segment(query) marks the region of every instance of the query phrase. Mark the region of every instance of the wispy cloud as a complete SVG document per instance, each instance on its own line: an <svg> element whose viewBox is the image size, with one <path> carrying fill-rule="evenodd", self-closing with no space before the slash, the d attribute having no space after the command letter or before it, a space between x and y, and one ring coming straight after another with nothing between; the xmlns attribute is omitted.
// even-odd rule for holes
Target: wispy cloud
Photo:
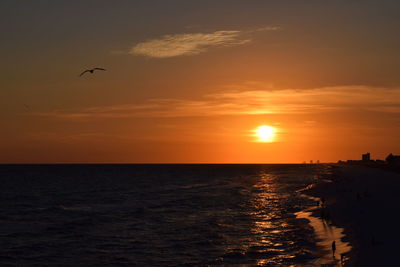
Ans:
<svg viewBox="0 0 400 267"><path fill-rule="evenodd" d="M175 34L165 35L160 38L141 42L133 46L129 52L132 55L139 55L156 58L167 58L179 56L200 54L212 47L225 46L225 47L242 45L252 41L248 34L255 31L224 30L208 33L195 33ZM275 31L281 28L273 25L268 27L264 27L254 30L257 31Z"/></svg>
<svg viewBox="0 0 400 267"><path fill-rule="evenodd" d="M263 26L265 27L261 27L254 30L255 31L261 32L262 31L275 31L282 30L282 27L278 26Z"/></svg>
<svg viewBox="0 0 400 267"><path fill-rule="evenodd" d="M166 35L159 39L151 40L136 44L131 50L129 54L160 58L166 58L187 55L191 55L198 54L205 51L210 47L215 46L232 46L244 44L250 42L250 39L240 39L240 31L217 31L213 33L200 33L184 34Z"/></svg>
<svg viewBox="0 0 400 267"><path fill-rule="evenodd" d="M327 87L303 90L290 89L282 90L263 90L227 91L206 95L198 99L150 99L139 105L120 105L104 106L75 109L54 110L50 112L34 113L34 115L39 116L73 119L108 118L151 117L169 118L176 117L186 117L232 115L253 115L276 114L299 114L337 111L342 110L365 110L376 112L400 113L400 89L359 86L343 86L339 87Z"/></svg>

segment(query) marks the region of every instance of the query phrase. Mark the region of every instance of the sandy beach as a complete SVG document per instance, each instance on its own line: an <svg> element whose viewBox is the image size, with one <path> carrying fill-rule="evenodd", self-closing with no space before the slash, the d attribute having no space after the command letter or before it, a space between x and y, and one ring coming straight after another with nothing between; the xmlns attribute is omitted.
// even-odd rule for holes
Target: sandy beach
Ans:
<svg viewBox="0 0 400 267"><path fill-rule="evenodd" d="M381 169L352 165L332 165L332 176L302 192L307 195L323 200L310 211L312 215L320 219L316 223L323 221L330 226L344 229L343 233L337 232L336 237L341 238L335 242L341 244L348 244L352 247L350 251L343 253L345 262L340 262L341 254L339 247L336 252L336 265L351 266L397 266L397 255L399 248L400 236L398 216L398 205L400 201L400 174ZM330 240L325 240L325 247L329 247Z"/></svg>

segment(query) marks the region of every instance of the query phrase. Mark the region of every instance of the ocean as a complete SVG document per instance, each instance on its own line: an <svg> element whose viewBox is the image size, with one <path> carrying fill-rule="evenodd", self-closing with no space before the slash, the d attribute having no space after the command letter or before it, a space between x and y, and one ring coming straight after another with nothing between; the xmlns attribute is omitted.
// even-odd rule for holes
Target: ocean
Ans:
<svg viewBox="0 0 400 267"><path fill-rule="evenodd" d="M312 200L301 197L297 191L330 174L330 165L163 165L92 165L0 165L0 266L278 266L306 266L312 263L319 255L313 230L305 219L297 219L294 213L316 204Z"/></svg>

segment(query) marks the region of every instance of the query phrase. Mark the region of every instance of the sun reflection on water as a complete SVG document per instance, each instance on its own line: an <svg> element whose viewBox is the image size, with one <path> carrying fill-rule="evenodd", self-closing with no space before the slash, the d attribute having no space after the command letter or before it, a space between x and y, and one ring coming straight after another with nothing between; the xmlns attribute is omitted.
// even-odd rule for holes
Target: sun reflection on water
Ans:
<svg viewBox="0 0 400 267"><path fill-rule="evenodd" d="M242 263L246 266L273 266L282 265L286 266L295 265L300 262L308 262L313 256L311 252L315 243L312 232L304 222L299 222L294 213L294 207L305 204L299 204L300 199L298 195L294 194L292 188L303 185L304 178L298 178L299 173L297 169L288 169L285 167L270 171L269 169L260 170L257 175L247 177L238 181L237 188L244 200L239 203L242 212L236 215L234 224L241 235L232 236L230 244L226 247L224 260L232 262L236 262L235 265ZM246 228L246 234L242 231Z"/></svg>
<svg viewBox="0 0 400 267"><path fill-rule="evenodd" d="M250 210L248 213L252 220L250 231L252 233L251 238L244 242L241 246L242 255L246 258L254 260L253 264L247 266L265 266L286 264L289 267L292 263L296 263L299 257L308 257L311 253L305 249L299 242L308 242L306 241L299 241L298 238L302 229L294 223L295 215L291 212L285 211L292 206L295 198L285 186L285 181L279 180L288 178L280 173L276 174L265 171L260 171L259 175L254 180L248 193L249 197Z"/></svg>
<svg viewBox="0 0 400 267"><path fill-rule="evenodd" d="M285 252L284 244L277 242L276 237L283 234L283 229L288 225L280 220L281 216L279 213L280 209L279 204L281 196L278 192L279 192L276 181L277 177L269 173L261 172L256 183L252 186L252 204L255 211L252 215L254 221L252 231L256 237L252 245L252 250L262 254L260 256L257 260L257 265L264 265L282 261L282 257L286 258L292 255L283 255Z"/></svg>

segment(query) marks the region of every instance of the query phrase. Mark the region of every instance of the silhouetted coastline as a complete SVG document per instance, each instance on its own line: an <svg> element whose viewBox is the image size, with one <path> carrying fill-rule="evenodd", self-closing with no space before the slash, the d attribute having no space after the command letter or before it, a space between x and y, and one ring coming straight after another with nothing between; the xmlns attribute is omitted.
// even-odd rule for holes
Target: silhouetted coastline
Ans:
<svg viewBox="0 0 400 267"><path fill-rule="evenodd" d="M397 247L400 236L396 213L400 199L400 178L398 166L373 162L358 162L332 164L332 174L330 179L321 181L303 192L309 195L324 199L324 205L314 210L313 216L325 220L328 213L331 224L344 229L345 236L344 240L350 242L352 250L344 256L349 260L343 266L389 266L397 261Z"/></svg>
<svg viewBox="0 0 400 267"><path fill-rule="evenodd" d="M362 154L360 160L345 160L347 161L339 160L337 164L338 165L357 165L374 168L378 168L383 170L396 172L400 172L400 155L395 155L391 153L383 160L384 159L371 159L371 157L370 153L365 153L367 154Z"/></svg>

